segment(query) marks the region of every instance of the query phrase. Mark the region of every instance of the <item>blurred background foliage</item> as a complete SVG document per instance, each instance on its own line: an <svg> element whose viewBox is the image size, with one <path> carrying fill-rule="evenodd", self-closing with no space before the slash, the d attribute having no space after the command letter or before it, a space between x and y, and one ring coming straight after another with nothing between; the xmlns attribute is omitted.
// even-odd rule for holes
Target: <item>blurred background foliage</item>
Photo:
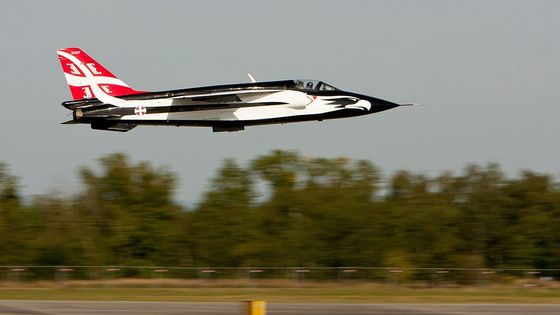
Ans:
<svg viewBox="0 0 560 315"><path fill-rule="evenodd" d="M288 151L276 151L256 158L245 166L228 158L218 170L198 205L188 208L174 201L177 178L170 169L153 167L149 162L133 163L124 154L113 154L99 159L100 168L83 167L79 172L81 191L70 198L51 193L27 199L20 195L16 178L5 164L0 164L0 265L83 265L227 267L264 266L318 267L365 266L407 268L421 267L490 268L558 268L560 264L560 187L551 175L523 171L516 179L507 178L497 165L469 165L460 173L444 172L434 177L403 170L385 178L377 166L367 161L344 158L312 158ZM406 271L398 275L399 280L422 279L422 274Z"/></svg>

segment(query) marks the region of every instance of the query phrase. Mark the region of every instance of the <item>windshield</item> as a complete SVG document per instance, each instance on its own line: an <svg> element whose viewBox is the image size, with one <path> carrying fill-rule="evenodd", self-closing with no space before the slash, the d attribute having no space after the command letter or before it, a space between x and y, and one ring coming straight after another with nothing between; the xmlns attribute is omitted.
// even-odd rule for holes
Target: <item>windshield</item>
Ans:
<svg viewBox="0 0 560 315"><path fill-rule="evenodd" d="M315 80L294 80L295 85L297 89L305 90L310 91L333 91L338 90L334 87L324 82Z"/></svg>

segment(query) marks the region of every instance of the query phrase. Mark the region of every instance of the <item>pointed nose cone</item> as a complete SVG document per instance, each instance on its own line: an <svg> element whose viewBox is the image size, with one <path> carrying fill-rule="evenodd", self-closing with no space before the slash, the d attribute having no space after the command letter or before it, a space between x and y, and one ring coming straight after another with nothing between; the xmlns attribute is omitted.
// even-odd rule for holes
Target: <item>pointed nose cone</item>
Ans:
<svg viewBox="0 0 560 315"><path fill-rule="evenodd" d="M366 99L371 103L371 107L369 111L371 113L379 112L394 108L399 106L401 105L392 102L372 97L367 97Z"/></svg>

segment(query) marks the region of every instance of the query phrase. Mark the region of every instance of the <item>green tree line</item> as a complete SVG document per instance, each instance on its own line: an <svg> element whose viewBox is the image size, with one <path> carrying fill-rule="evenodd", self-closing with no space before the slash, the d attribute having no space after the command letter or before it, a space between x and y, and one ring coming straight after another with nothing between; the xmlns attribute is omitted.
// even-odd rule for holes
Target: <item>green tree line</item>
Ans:
<svg viewBox="0 0 560 315"><path fill-rule="evenodd" d="M460 173L446 172L433 176L403 170L384 177L377 166L368 161L343 158L310 158L291 151L273 151L244 165L227 158L216 172L199 204L186 209L174 200L178 177L170 170L147 162L134 163L124 154L109 155L100 159L98 168L84 167L79 170L81 191L70 197L47 194L28 199L21 196L17 178L10 173L7 165L0 163L0 265L122 265L215 267L276 266L340 267L346 266L505 268L560 268L560 187L553 176L524 170L515 178L508 178L497 165L468 165Z"/></svg>

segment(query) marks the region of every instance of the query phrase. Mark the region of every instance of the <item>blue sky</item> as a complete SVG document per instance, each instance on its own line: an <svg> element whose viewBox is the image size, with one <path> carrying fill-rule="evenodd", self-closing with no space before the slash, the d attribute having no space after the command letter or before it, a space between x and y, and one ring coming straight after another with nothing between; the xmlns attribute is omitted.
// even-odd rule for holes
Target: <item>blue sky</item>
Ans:
<svg viewBox="0 0 560 315"><path fill-rule="evenodd" d="M157 166L167 166L178 173L181 182L175 195L180 202L196 203L222 160L230 157L245 162L275 149L296 150L307 156L335 157L342 156L373 161L388 174L402 168L432 174L444 170L460 171L466 163L498 162L512 176L527 168L556 175L560 173L560 148L558 144L560 108L560 24L557 20L559 1L196 1L16 1L0 0L0 82L2 123L0 127L1 158L19 178L25 195L56 192L74 192L78 190L77 170L82 165L93 166L99 157L115 152L127 153L133 161L150 161ZM56 56L56 48L79 46L134 88L146 90L160 90L249 81L245 73L250 72L260 81L309 77L322 80L343 89L402 103L420 103L414 107L399 108L376 115L330 121L254 127L235 133L213 133L207 128L139 127L125 134L95 131L84 125L60 125L70 113L59 104L71 98Z"/></svg>

